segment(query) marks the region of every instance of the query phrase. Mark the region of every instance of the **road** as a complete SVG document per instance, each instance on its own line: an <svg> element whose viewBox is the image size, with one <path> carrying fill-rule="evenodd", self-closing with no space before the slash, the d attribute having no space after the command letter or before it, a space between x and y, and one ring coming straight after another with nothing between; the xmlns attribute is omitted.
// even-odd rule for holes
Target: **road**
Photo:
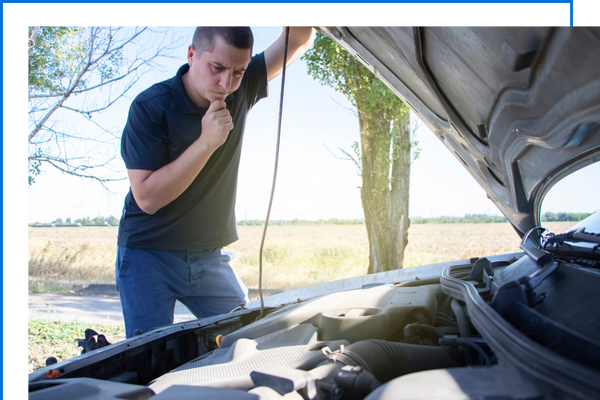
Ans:
<svg viewBox="0 0 600 400"><path fill-rule="evenodd" d="M29 319L46 318L68 321L78 320L92 324L124 323L123 319L121 305L117 296L97 295L57 294L32 294L30 293L28 297L29 309ZM175 323L181 322L196 319L183 304L177 302L175 309Z"/></svg>
<svg viewBox="0 0 600 400"><path fill-rule="evenodd" d="M62 294L30 293L28 298L29 306L29 319L46 318L70 321L77 319L83 322L98 324L123 323L122 312L117 290L115 284L92 284L86 287L76 285L70 293ZM196 319L182 303L176 301L174 323L178 323ZM263 289L265 296L283 292L282 289ZM257 299L259 295L257 289L249 289L249 296L251 300Z"/></svg>

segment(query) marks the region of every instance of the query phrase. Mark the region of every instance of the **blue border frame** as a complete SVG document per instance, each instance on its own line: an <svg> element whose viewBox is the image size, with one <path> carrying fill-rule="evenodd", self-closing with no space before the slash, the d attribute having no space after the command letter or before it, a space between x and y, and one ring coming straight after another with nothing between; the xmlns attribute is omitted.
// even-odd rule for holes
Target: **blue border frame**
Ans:
<svg viewBox="0 0 600 400"><path fill-rule="evenodd" d="M2 203L2 213L0 216L0 234L2 237L0 242L2 258L1 264L2 270L2 274L0 274L1 285L4 290L4 295L0 297L0 334L3 338L0 342L0 354L2 354L2 360L0 360L0 386L4 389L0 394L0 398L6 398L6 358L7 360L6 347L7 340L6 333L6 297L7 293L6 282L6 186L6 141L7 137L6 104L6 36L7 29L6 24L6 7L2 7L2 26L4 26L0 33L0 43L3 49L0 53L0 74L2 75L0 81L0 90L2 90L2 96L0 100L2 104L0 108L0 121L2 121L2 139L0 143L4 157L3 162L0 162L0 178L3 183L0 187L1 193L0 200Z"/></svg>

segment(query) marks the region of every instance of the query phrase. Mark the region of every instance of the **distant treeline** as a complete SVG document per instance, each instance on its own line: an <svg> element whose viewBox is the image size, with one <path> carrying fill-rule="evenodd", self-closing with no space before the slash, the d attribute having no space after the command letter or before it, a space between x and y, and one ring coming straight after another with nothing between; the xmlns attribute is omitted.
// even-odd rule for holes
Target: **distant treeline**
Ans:
<svg viewBox="0 0 600 400"><path fill-rule="evenodd" d="M465 214L465 217L453 217L445 216L432 218L412 217L410 222L414 224L433 223L498 223L509 222L504 216L480 214ZM542 215L542 222L569 221L580 221L590 216L592 213L567 213L561 212L559 213L547 212Z"/></svg>
<svg viewBox="0 0 600 400"><path fill-rule="evenodd" d="M332 218L333 219L325 220L320 219L316 221L305 220L295 219L291 221L287 220L270 220L268 225L359 225L364 224L364 220L344 220ZM237 222L237 225L254 226L263 226L265 222L264 220L243 220Z"/></svg>
<svg viewBox="0 0 600 400"><path fill-rule="evenodd" d="M411 217L411 224L416 224L435 223L439 224L456 223L501 223L508 222L506 218L503 216L480 214L466 214L461 217L449 216L445 216L429 218L419 217Z"/></svg>
<svg viewBox="0 0 600 400"><path fill-rule="evenodd" d="M450 216L445 216L428 218L422 217L410 217L411 224L423 224L427 223L434 224L463 223L505 223L509 221L503 216L480 214L466 214L462 217ZM268 225L364 225L364 220L354 219L356 220L342 220L333 218L328 220L321 219L317 221L303 220L296 219L291 221L277 220L271 220ZM565 221L580 221L591 215L591 213L556 213L548 212L542 215L542 222ZM244 221L238 221L238 225L250 225L260 226L264 225L264 220L246 220Z"/></svg>
<svg viewBox="0 0 600 400"><path fill-rule="evenodd" d="M466 214L462 217L445 216L429 218L419 217L411 217L411 224L422 224L429 223L436 224L459 223L504 223L508 220L503 216L480 214ZM63 221L61 217L50 223L43 223L37 222L29 226L102 226L118 226L120 220L111 215L110 217L82 218L76 219L72 221L70 217ZM364 225L364 219L345 220L332 218L327 220L320 219L315 221L295 219L291 221L287 220L270 220L268 225ZM591 215L591 213L568 213L560 212L558 213L548 212L542 215L542 222L567 221L580 221ZM244 220L236 222L238 225L249 226L264 226L264 220Z"/></svg>
<svg viewBox="0 0 600 400"><path fill-rule="evenodd" d="M590 216L593 213L566 213L562 212L556 213L550 212L546 212L542 217L542 222L567 221L580 221Z"/></svg>
<svg viewBox="0 0 600 400"><path fill-rule="evenodd" d="M33 226L119 226L119 220L112 215L108 217L98 217L91 219L88 217L75 219L67 218L63 221L63 218L58 218L51 222L47 223L36 222L28 225Z"/></svg>

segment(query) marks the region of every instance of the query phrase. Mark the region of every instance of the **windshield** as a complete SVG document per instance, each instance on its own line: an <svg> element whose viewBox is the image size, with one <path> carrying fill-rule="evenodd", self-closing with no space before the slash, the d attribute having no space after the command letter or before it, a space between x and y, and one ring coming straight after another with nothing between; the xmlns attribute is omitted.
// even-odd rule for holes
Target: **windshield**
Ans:
<svg viewBox="0 0 600 400"><path fill-rule="evenodd" d="M580 230L584 227L586 232L600 234L600 210L587 218L581 221L566 231L567 232L572 232Z"/></svg>

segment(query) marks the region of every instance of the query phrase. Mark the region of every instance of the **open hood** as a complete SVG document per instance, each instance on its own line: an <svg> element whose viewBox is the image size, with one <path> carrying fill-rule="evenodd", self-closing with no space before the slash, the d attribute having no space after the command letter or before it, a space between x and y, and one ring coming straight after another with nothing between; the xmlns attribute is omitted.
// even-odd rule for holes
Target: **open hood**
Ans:
<svg viewBox="0 0 600 400"><path fill-rule="evenodd" d="M521 235L540 224L541 203L548 190L562 178L587 165L600 160L600 28L558 28L536 27L463 28L445 27L420 28L406 27L322 27L321 31L352 53L406 103L443 143L461 162Z"/></svg>

